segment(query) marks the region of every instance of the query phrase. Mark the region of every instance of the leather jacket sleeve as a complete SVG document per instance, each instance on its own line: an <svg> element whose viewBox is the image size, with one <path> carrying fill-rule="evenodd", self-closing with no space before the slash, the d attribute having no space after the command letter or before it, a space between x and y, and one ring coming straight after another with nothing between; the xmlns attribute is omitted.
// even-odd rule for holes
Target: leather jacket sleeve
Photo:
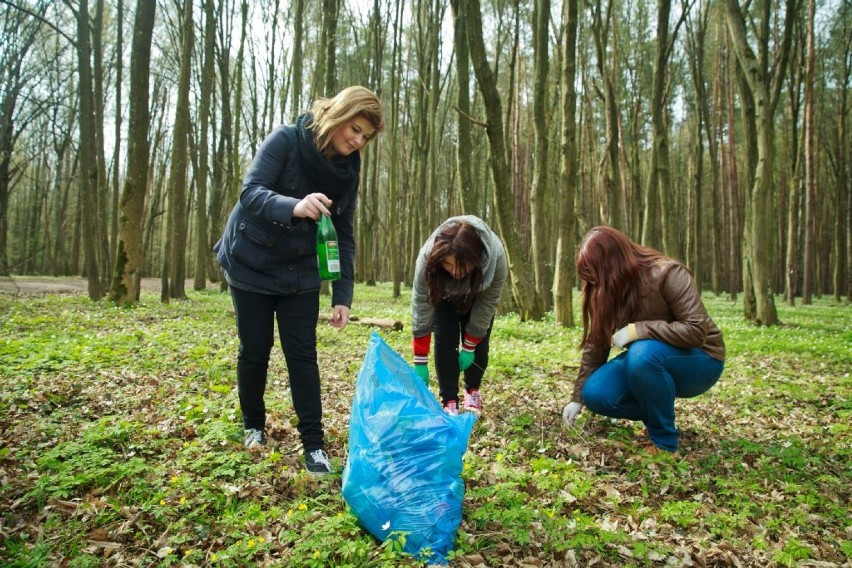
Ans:
<svg viewBox="0 0 852 568"><path fill-rule="evenodd" d="M688 270L680 264L674 264L660 284L660 294L667 304L673 317L672 321L658 320L635 321L638 339L657 339L675 347L686 348L702 347L707 337L709 317L701 300L697 286Z"/></svg>

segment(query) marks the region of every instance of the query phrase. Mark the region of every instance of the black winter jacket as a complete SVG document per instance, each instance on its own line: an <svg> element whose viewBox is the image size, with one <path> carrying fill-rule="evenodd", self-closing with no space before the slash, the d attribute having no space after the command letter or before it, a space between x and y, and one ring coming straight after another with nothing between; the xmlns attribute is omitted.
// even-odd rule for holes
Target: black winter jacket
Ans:
<svg viewBox="0 0 852 568"><path fill-rule="evenodd" d="M292 295L319 291L320 285L316 245L317 223L311 219L291 217L294 207L303 198L312 192L322 192L332 199L331 217L338 235L342 278L332 283L332 305L352 306L355 246L353 225L357 196L357 187L334 194L312 185L305 174L299 142L299 130L305 122L301 116L297 125L280 126L271 132L263 142L247 172L240 196L230 215L222 236L214 247L219 264L227 272L228 280L239 289L240 283L250 290L279 295Z"/></svg>

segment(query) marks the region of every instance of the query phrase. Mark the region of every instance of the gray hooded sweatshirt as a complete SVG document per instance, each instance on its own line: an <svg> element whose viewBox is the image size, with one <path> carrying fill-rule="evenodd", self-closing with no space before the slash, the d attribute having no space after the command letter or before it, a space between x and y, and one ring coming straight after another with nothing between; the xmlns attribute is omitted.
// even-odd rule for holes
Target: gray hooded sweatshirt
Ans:
<svg viewBox="0 0 852 568"><path fill-rule="evenodd" d="M433 332L434 307L428 302L428 289L425 276L426 260L433 247L436 235L448 224L454 222L464 222L473 226L479 235L484 245L484 249L481 260L481 266L483 274L482 287L477 294L471 309L471 315L464 332L479 339L484 336L492 320L508 275L508 265L504 247L500 239L483 220L475 216L467 215L449 218L431 234L419 251L416 263L412 297L412 329L414 337L422 337ZM450 290L451 293L462 292L466 290ZM466 280L459 283L466 285Z"/></svg>

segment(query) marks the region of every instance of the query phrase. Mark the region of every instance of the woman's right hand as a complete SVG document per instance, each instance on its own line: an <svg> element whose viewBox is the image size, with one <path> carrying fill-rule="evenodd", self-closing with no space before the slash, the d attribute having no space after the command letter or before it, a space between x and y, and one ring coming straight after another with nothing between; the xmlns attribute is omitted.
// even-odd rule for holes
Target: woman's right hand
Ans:
<svg viewBox="0 0 852 568"><path fill-rule="evenodd" d="M308 195L297 203L292 212L292 217L309 218L316 220L322 215L330 215L329 207L331 206L332 200L322 193L313 193Z"/></svg>

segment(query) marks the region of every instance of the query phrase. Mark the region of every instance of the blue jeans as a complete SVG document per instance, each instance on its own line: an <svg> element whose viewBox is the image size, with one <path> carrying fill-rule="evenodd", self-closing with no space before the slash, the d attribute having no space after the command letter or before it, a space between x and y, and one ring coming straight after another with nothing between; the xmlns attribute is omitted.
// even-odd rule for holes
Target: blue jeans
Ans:
<svg viewBox="0 0 852 568"><path fill-rule="evenodd" d="M583 403L593 412L610 417L641 421L645 424L652 442L662 449L673 452L678 449L679 432L675 426L674 404L676 398L691 398L706 392L718 381L725 363L709 356L698 348L687 349L674 347L661 341L650 339L634 341L629 348L594 371L584 385L582 392Z"/></svg>

